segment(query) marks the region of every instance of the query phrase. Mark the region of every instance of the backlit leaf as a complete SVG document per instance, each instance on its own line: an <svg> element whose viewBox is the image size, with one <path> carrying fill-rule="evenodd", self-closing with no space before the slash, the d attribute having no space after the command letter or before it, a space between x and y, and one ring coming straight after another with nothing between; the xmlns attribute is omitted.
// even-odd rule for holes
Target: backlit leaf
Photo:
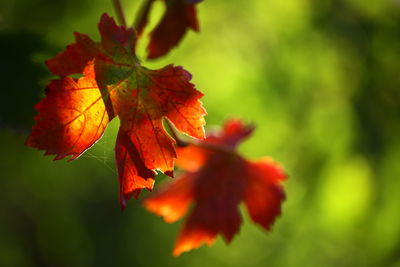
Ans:
<svg viewBox="0 0 400 267"><path fill-rule="evenodd" d="M178 149L178 157L177 164L187 171L172 183L165 186L145 199L144 206L150 211L158 215L163 216L166 222L173 222L184 216L192 204L193 208L189 214L179 235L173 252L176 256L186 251L197 248L203 244L211 245L219 233L228 244L238 232L242 221L238 206L243 201L253 221L261 226L266 230L270 230L272 225L281 212L281 205L285 195L281 184L286 176L278 164L267 158L263 158L256 161L249 161L238 154L235 149L239 143L250 135L254 128L250 126L246 126L238 120L231 120L226 123L222 131L210 136L199 144L191 145Z"/></svg>
<svg viewBox="0 0 400 267"><path fill-rule="evenodd" d="M121 121L116 146L116 160L120 184L120 201L123 208L131 196L137 197L142 188L152 189L155 171L159 170L172 177L174 160L176 154L173 140L163 128L163 119L168 119L181 132L196 138L203 139L205 134L203 128L205 111L200 101L202 95L190 81L192 75L181 67L169 65L159 70L150 70L140 64L134 53L136 38L135 31L131 28L117 26L112 18L104 13L99 24L101 43L94 42L87 35L75 33L75 43L68 46L66 50L46 62L49 69L60 78L49 83L45 97L35 108L40 112L26 144L46 151L46 154L54 154L58 160L70 155L72 160L78 157L101 137L109 121L117 115ZM76 79L72 78L71 74L83 74L82 78Z"/></svg>

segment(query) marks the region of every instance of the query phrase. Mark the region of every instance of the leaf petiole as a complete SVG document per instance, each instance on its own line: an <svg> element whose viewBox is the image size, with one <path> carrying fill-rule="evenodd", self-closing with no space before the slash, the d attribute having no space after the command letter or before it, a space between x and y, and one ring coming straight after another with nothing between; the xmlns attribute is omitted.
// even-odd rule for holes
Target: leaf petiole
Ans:
<svg viewBox="0 0 400 267"><path fill-rule="evenodd" d="M219 144L215 144L200 142L195 139L191 138L187 138L184 140L173 125L169 120L165 120L167 125L170 130L171 136L175 139L177 147L182 147L190 145L192 145L208 150L219 152L226 154L238 156L239 155L233 148Z"/></svg>
<svg viewBox="0 0 400 267"><path fill-rule="evenodd" d="M127 27L127 26L124 13L121 2L120 0L113 0L113 4L118 20L122 26Z"/></svg>
<svg viewBox="0 0 400 267"><path fill-rule="evenodd" d="M169 129L170 129L170 133L172 137L176 142L176 144L178 147L182 147L186 146L190 144L190 142L188 142L182 139L179 135L179 134L173 124L167 119L165 119L166 123L167 124Z"/></svg>

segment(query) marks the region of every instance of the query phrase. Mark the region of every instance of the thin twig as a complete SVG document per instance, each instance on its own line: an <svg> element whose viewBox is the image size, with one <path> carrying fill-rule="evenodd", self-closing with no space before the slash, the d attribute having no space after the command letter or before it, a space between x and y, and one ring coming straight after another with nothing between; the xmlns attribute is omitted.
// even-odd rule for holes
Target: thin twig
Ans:
<svg viewBox="0 0 400 267"><path fill-rule="evenodd" d="M116 15L119 21L122 26L127 27L127 26L123 10L120 0L113 0L114 10L115 8Z"/></svg>

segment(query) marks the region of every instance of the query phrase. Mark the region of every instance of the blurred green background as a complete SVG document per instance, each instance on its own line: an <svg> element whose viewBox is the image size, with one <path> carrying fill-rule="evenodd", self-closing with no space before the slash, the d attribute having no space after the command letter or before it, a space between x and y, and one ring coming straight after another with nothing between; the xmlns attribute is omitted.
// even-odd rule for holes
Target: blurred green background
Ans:
<svg viewBox="0 0 400 267"><path fill-rule="evenodd" d="M76 161L69 163L65 160L55 162L41 152L23 145L35 115L33 106L43 95L45 85L51 77L43 63L73 41L73 31L87 33L98 39L97 23L103 11L114 15L111 0L2 0L0 4L0 75L1 79L0 120L0 266L239 266L400 266L400 9L400 0L238 0L232 1L206 0L198 6L201 34L189 33L181 45L164 59L143 64L155 68L171 63L183 66L193 74L193 81L204 94L203 102L208 111L207 122L210 127L221 123L228 117L239 117L257 125L256 134L241 146L241 151L250 158L270 155L285 167L291 178L285 183L287 199L283 207L283 216L277 220L271 233L267 233L249 221L247 214L239 235L227 247L220 238L212 248L208 246L173 259L171 252L180 223L168 224L143 209L137 201L132 200L124 213L120 212L117 199L118 187L113 154L113 149L118 120L113 121L102 140ZM132 21L141 0L125 0L128 21ZM151 19L154 26L164 7L159 2ZM139 54L143 56L145 42L141 42Z"/></svg>

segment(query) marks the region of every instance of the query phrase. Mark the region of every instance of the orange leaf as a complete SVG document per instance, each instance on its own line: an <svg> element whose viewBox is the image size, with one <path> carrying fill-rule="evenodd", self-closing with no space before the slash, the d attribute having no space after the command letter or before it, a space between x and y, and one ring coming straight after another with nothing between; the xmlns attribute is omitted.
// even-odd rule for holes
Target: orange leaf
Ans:
<svg viewBox="0 0 400 267"><path fill-rule="evenodd" d="M95 80L93 79L94 75L93 64L89 63L84 71L85 76L77 80L67 77L58 80L54 80L49 83L46 90L46 98L34 107L41 113L36 118L36 124L26 142L27 145L41 149L46 150L46 154L55 154L58 160L70 155L72 160L79 157L82 153L93 145L102 135L109 121L109 117L106 111L105 106Z"/></svg>
<svg viewBox="0 0 400 267"><path fill-rule="evenodd" d="M68 46L66 50L46 62L50 70L61 78L51 82L48 87L46 98L35 107L40 112L36 119L36 123L26 143L30 146L45 150L47 154L54 154L58 160L70 155L74 160L100 138L108 122L116 116L120 118L120 127L116 147L116 159L120 184L120 201L123 208L131 196L138 196L142 188L152 189L155 171L159 170L172 177L174 160L176 154L174 146L175 140L170 137L163 127L163 118L168 119L181 132L196 138L204 139L204 117L206 113L199 100L203 95L190 83L191 75L181 67L169 65L159 70L151 70L141 66L134 52L136 37L134 29L117 26L112 18L105 13L98 24L102 42L96 43L86 35L75 33L76 42ZM75 80L69 76L73 74L83 74L82 78Z"/></svg>
<svg viewBox="0 0 400 267"><path fill-rule="evenodd" d="M254 128L250 126L246 126L237 120L230 120L225 125L223 131L209 137L199 145L191 145L178 149L178 164L188 171L174 182L162 188L144 200L144 206L150 211L163 217L168 223L183 217L192 203L194 206L185 223L178 237L173 253L176 256L186 251L197 248L204 243L210 245L214 242L216 235L221 234L227 243L231 242L235 234L239 231L242 221L238 207L241 202L245 203L251 218L268 231L281 211L281 204L285 197L281 183L286 177L282 170L277 164L266 158L253 162L241 157L235 150L240 141L249 136Z"/></svg>

